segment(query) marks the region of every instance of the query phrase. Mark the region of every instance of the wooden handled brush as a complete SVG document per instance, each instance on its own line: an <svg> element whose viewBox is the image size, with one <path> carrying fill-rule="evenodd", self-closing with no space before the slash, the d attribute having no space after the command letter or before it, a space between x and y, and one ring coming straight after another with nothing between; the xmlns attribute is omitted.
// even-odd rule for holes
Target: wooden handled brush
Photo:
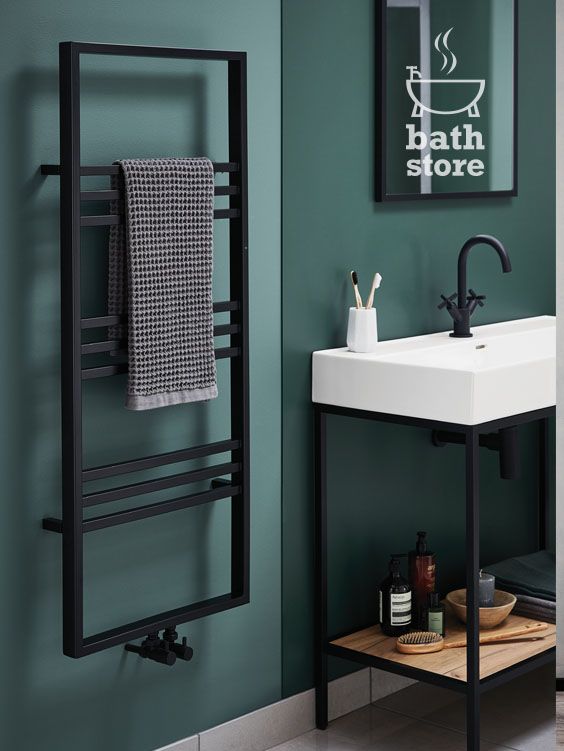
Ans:
<svg viewBox="0 0 564 751"><path fill-rule="evenodd" d="M358 287L358 277L356 271L351 271L351 280L355 296L356 306L357 309L363 309L363 304L362 299Z"/></svg>
<svg viewBox="0 0 564 751"><path fill-rule="evenodd" d="M466 639L446 643L441 635L431 632L418 631L403 635L396 640L396 650L405 654L426 654L440 651L444 649L461 648L466 647L467 643ZM535 622L515 629L496 634L480 634L479 644L501 643L519 637L526 638L537 638L535 634L548 630L548 623Z"/></svg>

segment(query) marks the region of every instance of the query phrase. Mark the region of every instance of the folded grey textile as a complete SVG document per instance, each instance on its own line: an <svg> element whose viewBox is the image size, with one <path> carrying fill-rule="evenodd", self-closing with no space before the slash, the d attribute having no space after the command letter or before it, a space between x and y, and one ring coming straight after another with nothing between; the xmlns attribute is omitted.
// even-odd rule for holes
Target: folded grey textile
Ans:
<svg viewBox="0 0 564 751"><path fill-rule="evenodd" d="M527 596L554 601L556 600L556 588L555 557L554 553L547 551L539 551L539 552L519 557L511 558L487 567L487 572L496 576L496 588Z"/></svg>
<svg viewBox="0 0 564 751"><path fill-rule="evenodd" d="M556 611L552 609L545 609L536 607L532 607L524 605L517 603L513 611L515 614L519 614L526 615L529 617L546 617L555 619L556 615Z"/></svg>
<svg viewBox="0 0 564 751"><path fill-rule="evenodd" d="M535 598L535 597L546 598L547 601L555 602L556 600L555 596L532 590L527 589L523 587L520 587L510 582L505 582L504 580L496 578L496 589L507 591L517 595L529 596Z"/></svg>
<svg viewBox="0 0 564 751"><path fill-rule="evenodd" d="M514 614L534 620L537 620L554 624L556 621L556 611L552 609L546 609L530 607L517 603L513 611Z"/></svg>
<svg viewBox="0 0 564 751"><path fill-rule="evenodd" d="M550 611L556 612L556 602L551 601L539 598L531 597L523 595L517 594L517 602L521 607L521 605L526 606L532 608L539 608Z"/></svg>
<svg viewBox="0 0 564 751"><path fill-rule="evenodd" d="M125 193L125 225L110 226L108 302L109 315L128 315L127 327L111 327L109 334L112 339L128 338L128 379L126 407L135 410L145 410L181 403L208 400L217 397L216 365L214 347L212 287L213 253L214 171L212 162L204 158L127 159L119 161L121 175L112 178L112 188L118 188L118 182L123 176ZM112 202L111 213L118 213L117 202Z"/></svg>
<svg viewBox="0 0 564 751"><path fill-rule="evenodd" d="M517 602L513 611L515 615L518 615L550 623L556 623L556 603L548 600L517 594Z"/></svg>

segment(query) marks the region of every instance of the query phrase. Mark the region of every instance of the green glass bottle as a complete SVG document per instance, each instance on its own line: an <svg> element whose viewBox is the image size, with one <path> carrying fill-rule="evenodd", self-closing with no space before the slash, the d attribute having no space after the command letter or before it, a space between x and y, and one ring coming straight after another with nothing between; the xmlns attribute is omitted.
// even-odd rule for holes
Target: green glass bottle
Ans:
<svg viewBox="0 0 564 751"><path fill-rule="evenodd" d="M435 592L429 594L428 601L428 606L425 615L425 622L424 626L427 631L436 633L444 637L445 635L445 606L441 603L439 594Z"/></svg>

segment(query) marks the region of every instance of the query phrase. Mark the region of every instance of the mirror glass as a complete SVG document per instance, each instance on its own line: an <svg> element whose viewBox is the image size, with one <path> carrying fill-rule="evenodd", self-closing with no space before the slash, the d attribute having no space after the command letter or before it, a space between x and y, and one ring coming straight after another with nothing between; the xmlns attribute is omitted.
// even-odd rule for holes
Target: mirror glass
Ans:
<svg viewBox="0 0 564 751"><path fill-rule="evenodd" d="M380 69L378 183L378 199L435 198L487 195L516 195L516 135L515 120L516 56L515 52L516 0L380 0Z"/></svg>

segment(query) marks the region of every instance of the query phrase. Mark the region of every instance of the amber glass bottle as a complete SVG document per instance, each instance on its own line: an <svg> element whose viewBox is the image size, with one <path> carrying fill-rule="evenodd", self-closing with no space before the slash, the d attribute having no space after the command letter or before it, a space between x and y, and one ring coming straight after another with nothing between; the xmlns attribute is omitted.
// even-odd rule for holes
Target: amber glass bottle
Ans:
<svg viewBox="0 0 564 751"><path fill-rule="evenodd" d="M429 594L434 592L436 588L436 557L434 552L428 550L426 532L417 532L418 537L415 550L409 552L409 579L412 592L412 628L425 629L425 613L427 606Z"/></svg>

